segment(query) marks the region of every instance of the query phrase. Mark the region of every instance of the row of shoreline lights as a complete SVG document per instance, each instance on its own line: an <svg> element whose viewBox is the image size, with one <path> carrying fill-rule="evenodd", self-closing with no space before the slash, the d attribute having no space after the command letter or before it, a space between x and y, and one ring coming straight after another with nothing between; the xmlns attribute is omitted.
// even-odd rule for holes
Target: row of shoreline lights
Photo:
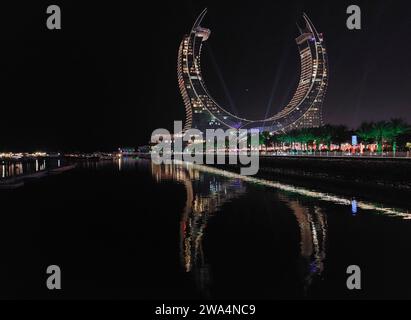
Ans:
<svg viewBox="0 0 411 320"><path fill-rule="evenodd" d="M24 153L16 153L10 152L6 152L4 153L0 153L0 158L14 158L16 159L26 157L45 157L49 155L45 152Z"/></svg>

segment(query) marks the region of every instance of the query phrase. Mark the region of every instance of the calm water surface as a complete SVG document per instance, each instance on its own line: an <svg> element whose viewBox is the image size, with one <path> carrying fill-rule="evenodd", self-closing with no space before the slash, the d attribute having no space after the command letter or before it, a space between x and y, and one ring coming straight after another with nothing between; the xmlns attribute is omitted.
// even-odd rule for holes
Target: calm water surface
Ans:
<svg viewBox="0 0 411 320"><path fill-rule="evenodd" d="M24 188L13 190L0 190L0 200L3 205L0 227L2 258L0 265L0 298L105 298L176 299L217 298L236 299L337 298L411 298L411 212L405 208L393 208L379 204L304 189L297 186L239 176L211 168L182 164L157 166L146 160L123 159L115 162L84 163L71 172L27 183ZM48 291L45 286L47 265L58 264L62 271L62 289L59 293ZM359 265L362 271L363 290L353 292L346 289L346 270L349 265Z"/></svg>

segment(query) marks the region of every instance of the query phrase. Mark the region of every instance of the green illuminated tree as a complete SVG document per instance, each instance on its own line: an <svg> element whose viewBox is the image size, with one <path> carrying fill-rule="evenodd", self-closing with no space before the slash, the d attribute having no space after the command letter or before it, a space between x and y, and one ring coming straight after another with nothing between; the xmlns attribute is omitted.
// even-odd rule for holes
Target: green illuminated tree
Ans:
<svg viewBox="0 0 411 320"><path fill-rule="evenodd" d="M390 137L390 132L391 134L389 123L386 121L380 121L376 123L372 126L371 133L377 144L377 152L382 154L383 150L383 144L386 139Z"/></svg>
<svg viewBox="0 0 411 320"><path fill-rule="evenodd" d="M393 150L394 154L396 153L397 149L397 138L402 135L410 131L410 125L406 124L404 120L400 119L391 119L391 120L388 124L388 129L387 127L388 133L388 137L387 137L393 144Z"/></svg>
<svg viewBox="0 0 411 320"><path fill-rule="evenodd" d="M371 140L373 139L373 138L371 134L371 131L374 125L374 123L372 122L363 122L357 130L356 132L359 137L361 138L362 142L366 143L375 142Z"/></svg>
<svg viewBox="0 0 411 320"><path fill-rule="evenodd" d="M260 145L264 145L265 147L266 153L267 151L267 147L270 142L270 137L271 139L270 133L266 131L262 131L264 132L260 132L259 137L259 143Z"/></svg>
<svg viewBox="0 0 411 320"><path fill-rule="evenodd" d="M296 142L297 141L302 145L307 152L309 144L312 144L316 139L316 137L312 131L312 129L304 128L300 130L298 130L298 131L295 138L296 138Z"/></svg>
<svg viewBox="0 0 411 320"><path fill-rule="evenodd" d="M377 145L377 152L382 154L383 150L383 143L391 137L393 131L389 122L385 121L380 121L375 123L373 122L366 122L362 123L360 127L357 131L357 134L361 137L364 142L375 142Z"/></svg>

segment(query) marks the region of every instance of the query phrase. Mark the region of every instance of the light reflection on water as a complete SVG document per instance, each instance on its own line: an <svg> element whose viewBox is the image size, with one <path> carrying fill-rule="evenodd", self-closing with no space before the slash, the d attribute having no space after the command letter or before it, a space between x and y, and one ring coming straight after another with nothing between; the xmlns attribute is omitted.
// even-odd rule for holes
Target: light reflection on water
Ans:
<svg viewBox="0 0 411 320"><path fill-rule="evenodd" d="M321 202L326 202L347 207L347 212L351 212L353 216L357 215L359 209L369 211L374 214L380 214L405 220L411 220L411 215L408 211L384 206L372 203L311 190L295 186L253 177L244 176L212 167L197 165L190 163L176 163L172 165L159 165L151 164L151 172L156 181L172 180L184 184L187 195L186 203L181 217L180 228L180 248L181 262L185 271L193 274L199 290L207 297L211 296L209 290L211 282L210 268L207 264L203 248L203 239L209 219L213 217L224 204L242 196L246 196L248 187L254 185L259 185L281 191L273 194L292 211L298 224L300 237L300 245L301 269L300 275L305 293L316 278L320 278L323 272L326 255L327 231L327 215L320 206ZM305 205L300 201L305 198L316 199L319 205Z"/></svg>
<svg viewBox="0 0 411 320"><path fill-rule="evenodd" d="M1 178L3 179L7 178L21 175L28 174L52 168L61 167L61 159L36 159L34 160L20 161L16 162L10 161L1 161Z"/></svg>
<svg viewBox="0 0 411 320"><path fill-rule="evenodd" d="M405 220L411 220L411 214L409 211L387 207L369 202L350 199L344 197L322 192L310 190L305 188L299 187L278 182L249 176L245 176L211 167L189 163L185 163L180 165L194 166L197 170L231 178L237 178L250 183L270 187L284 191L290 192L304 196L318 199L322 201L330 202L343 205L351 206L355 205L355 209L359 208L363 210L371 210L378 213L401 218Z"/></svg>
<svg viewBox="0 0 411 320"><path fill-rule="evenodd" d="M203 237L206 231L208 222L225 203L246 195L247 191L247 185L241 177L225 177L224 175L204 174L207 169L198 166L177 164L171 165L159 165L151 164L151 173L157 182L172 180L184 184L187 195L185 206L181 216L180 229L180 256L182 265L185 271L193 274L199 290L206 297L210 297L210 269L206 262L203 247ZM294 214L299 227L300 237L300 253L302 264L301 280L306 291L315 277L320 277L324 269L325 252L327 233L327 221L326 216L319 207L309 208L302 206L299 201L286 196L286 194L278 194L278 200L286 204Z"/></svg>

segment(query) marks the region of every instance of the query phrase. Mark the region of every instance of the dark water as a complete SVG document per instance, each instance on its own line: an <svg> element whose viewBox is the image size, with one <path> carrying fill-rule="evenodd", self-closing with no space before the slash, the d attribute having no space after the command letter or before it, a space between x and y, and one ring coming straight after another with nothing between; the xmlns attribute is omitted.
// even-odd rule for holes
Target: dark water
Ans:
<svg viewBox="0 0 411 320"><path fill-rule="evenodd" d="M118 162L85 163L73 171L27 183L24 188L0 192L2 207L0 238L2 257L0 264L0 298L108 298L175 299L218 298L235 299L338 298L411 298L411 216L406 209L394 209L368 202L356 201L284 184L242 177L209 168L183 165L157 166L146 160L126 160ZM46 287L46 267L53 264L60 266L62 273L62 291L49 291ZM346 286L346 270L349 265L359 265L362 272L362 291L349 291Z"/></svg>

